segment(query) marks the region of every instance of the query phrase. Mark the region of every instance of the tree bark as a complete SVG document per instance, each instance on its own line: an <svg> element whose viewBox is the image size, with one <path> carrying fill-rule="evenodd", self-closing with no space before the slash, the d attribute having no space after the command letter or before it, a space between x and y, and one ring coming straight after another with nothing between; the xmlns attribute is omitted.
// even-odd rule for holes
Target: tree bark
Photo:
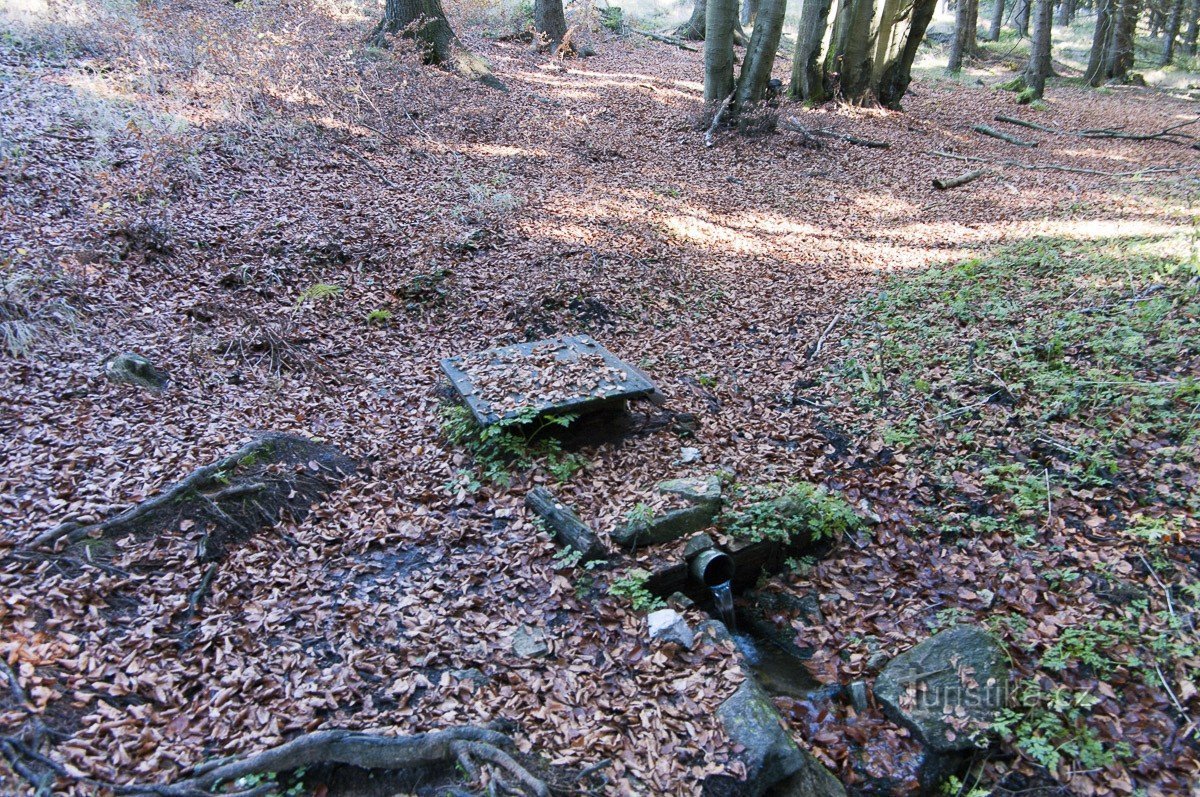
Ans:
<svg viewBox="0 0 1200 797"><path fill-rule="evenodd" d="M779 46L787 0L763 0L758 11L758 17L743 62L737 85L736 105L739 110L763 100Z"/></svg>
<svg viewBox="0 0 1200 797"><path fill-rule="evenodd" d="M974 49L974 28L973 21L977 19L978 9L978 0L958 0L956 8L955 27L947 68L947 72L956 73L961 71L964 58L972 53Z"/></svg>
<svg viewBox="0 0 1200 797"><path fill-rule="evenodd" d="M1030 18L1031 4L1032 0L1017 0L1017 4L1014 8L1013 20L1013 24L1015 28L1021 36L1028 36L1030 31Z"/></svg>
<svg viewBox="0 0 1200 797"><path fill-rule="evenodd" d="M1186 32L1180 47L1180 54L1188 58L1192 57L1196 54L1198 33L1200 35L1200 0L1191 0L1187 14L1187 25Z"/></svg>
<svg viewBox="0 0 1200 797"><path fill-rule="evenodd" d="M440 0L386 0L384 17L376 27L371 38L378 39L385 33L398 34L411 39L423 48L423 59L425 63L447 66L467 78L479 81L492 88L506 90L505 86L492 73L486 61L470 52L455 35L447 19Z"/></svg>
<svg viewBox="0 0 1200 797"><path fill-rule="evenodd" d="M993 42L998 42L1004 18L1005 4L1005 0L994 0L988 34L986 40Z"/></svg>
<svg viewBox="0 0 1200 797"><path fill-rule="evenodd" d="M1118 0L1112 34L1110 38L1107 58L1106 75L1108 79L1123 82L1127 80L1129 71L1133 67L1135 52L1134 45L1136 28L1141 11L1141 0Z"/></svg>
<svg viewBox="0 0 1200 797"><path fill-rule="evenodd" d="M566 34L567 28L562 0L534 0L534 22L537 32L543 36L552 51L558 48Z"/></svg>
<svg viewBox="0 0 1200 797"><path fill-rule="evenodd" d="M1158 63L1159 67L1166 67L1174 61L1176 42L1178 38L1182 22L1183 0L1173 0L1168 13L1163 33L1163 50Z"/></svg>
<svg viewBox="0 0 1200 797"><path fill-rule="evenodd" d="M760 0L742 0L740 21L743 26L747 25L751 26L756 24L756 19L760 10Z"/></svg>
<svg viewBox="0 0 1200 797"><path fill-rule="evenodd" d="M675 30L674 35L679 38L689 41L701 41L705 40L706 24L706 12L707 0L695 0L690 18Z"/></svg>
<svg viewBox="0 0 1200 797"><path fill-rule="evenodd" d="M1106 77L1106 59L1109 43L1112 37L1114 0L1096 0L1096 20L1088 65L1084 76L1085 82L1094 87L1101 85Z"/></svg>
<svg viewBox="0 0 1200 797"><path fill-rule="evenodd" d="M893 28L893 46L887 59L880 70L876 93L881 104L885 107L898 110L902 99L911 82L911 69L919 47L934 13L937 0L914 0L907 4L902 16L896 16Z"/></svg>
<svg viewBox="0 0 1200 797"><path fill-rule="evenodd" d="M828 17L833 0L806 0L803 4L797 34L797 40L789 89L790 96L812 102L817 102L824 99L823 83L821 77L820 61L823 42L828 26Z"/></svg>
<svg viewBox="0 0 1200 797"><path fill-rule="evenodd" d="M1032 28L1032 37L1029 61L1025 73L1026 91L1022 93L1023 100L1040 99L1044 95L1045 81L1051 70L1051 42L1053 22L1053 0L1037 0Z"/></svg>
<svg viewBox="0 0 1200 797"><path fill-rule="evenodd" d="M737 0L709 0L706 12L705 65L704 98L706 102L720 102L732 94L734 87L734 75L733 71L734 57L734 28L737 17Z"/></svg>

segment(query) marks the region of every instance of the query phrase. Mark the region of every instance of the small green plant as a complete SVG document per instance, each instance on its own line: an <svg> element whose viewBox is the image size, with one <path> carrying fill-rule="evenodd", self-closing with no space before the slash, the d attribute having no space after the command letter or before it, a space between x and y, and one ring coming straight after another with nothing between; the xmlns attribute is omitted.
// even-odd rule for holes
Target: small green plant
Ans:
<svg viewBox="0 0 1200 797"><path fill-rule="evenodd" d="M487 426L478 424L468 409L460 404L447 404L441 410L443 435L453 444L467 449L471 454L484 480L504 486L511 482L511 469L528 470L541 462L558 481L567 481L586 464L581 457L564 451L559 440L543 434L552 427L566 427L578 417L573 414L539 416L531 409Z"/></svg>
<svg viewBox="0 0 1200 797"><path fill-rule="evenodd" d="M635 611L649 612L665 607L665 602L648 591L645 586L651 574L643 569L631 569L622 577L613 581L609 587L609 593L614 596L628 599Z"/></svg>
<svg viewBox="0 0 1200 797"><path fill-rule="evenodd" d="M1048 690L1041 689L1033 678L1020 683L1016 691L1018 707L1003 710L990 728L1016 747L1030 759L1052 771L1065 759L1085 769L1103 768L1132 753L1131 747L1122 742L1107 748L1100 740L1096 731L1086 723L1090 709L1099 703L1100 698L1089 692L1072 690L1061 686Z"/></svg>
<svg viewBox="0 0 1200 797"><path fill-rule="evenodd" d="M637 525L649 523L654 517L655 513L652 507L644 502L640 502L625 513L625 519L631 524Z"/></svg>
<svg viewBox="0 0 1200 797"><path fill-rule="evenodd" d="M309 302L316 301L320 301L332 298L336 298L344 293L344 289L340 285L321 283L314 283L300 293L294 307L298 308Z"/></svg>
<svg viewBox="0 0 1200 797"><path fill-rule="evenodd" d="M808 533L814 541L837 539L849 532L861 528L862 521L846 501L823 486L802 482L753 488L746 496L752 501L740 511L733 514L726 526L732 535L754 540L768 539L787 543L797 534Z"/></svg>
<svg viewBox="0 0 1200 797"><path fill-rule="evenodd" d="M365 317L365 321L368 325L381 326L385 325L391 321L393 317L393 313L389 309L380 308L370 311Z"/></svg>

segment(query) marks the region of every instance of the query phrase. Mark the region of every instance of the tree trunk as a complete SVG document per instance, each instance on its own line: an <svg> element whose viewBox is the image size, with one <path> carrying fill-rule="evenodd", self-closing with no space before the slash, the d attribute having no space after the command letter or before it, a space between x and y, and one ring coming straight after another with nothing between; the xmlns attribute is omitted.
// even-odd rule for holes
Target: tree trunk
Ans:
<svg viewBox="0 0 1200 797"><path fill-rule="evenodd" d="M779 46L787 0L762 0L758 13L758 17L743 62L737 86L736 106L740 109L763 100Z"/></svg>
<svg viewBox="0 0 1200 797"><path fill-rule="evenodd" d="M1022 100L1041 99L1044 93L1046 79L1051 69L1051 43L1054 5L1052 0L1037 0L1033 23L1030 56L1025 75L1026 91L1022 93Z"/></svg>
<svg viewBox="0 0 1200 797"><path fill-rule="evenodd" d="M1015 28L1021 36L1028 36L1030 31L1030 20L1031 0L1018 0L1014 9L1013 24Z"/></svg>
<svg viewBox="0 0 1200 797"><path fill-rule="evenodd" d="M676 29L674 35L679 38L689 41L701 41L705 40L706 20L706 12L707 0L695 0L690 18Z"/></svg>
<svg viewBox="0 0 1200 797"><path fill-rule="evenodd" d="M1096 0L1096 20L1088 65L1084 76L1085 82L1094 87L1101 85L1106 77L1106 59L1109 43L1112 37L1114 0Z"/></svg>
<svg viewBox="0 0 1200 797"><path fill-rule="evenodd" d="M534 21L537 32L543 36L552 51L558 48L566 34L567 28L562 0L534 0Z"/></svg>
<svg viewBox="0 0 1200 797"><path fill-rule="evenodd" d="M706 102L720 103L733 92L734 86L733 66L734 62L734 29L738 11L737 0L710 0L706 12L705 63L704 98Z"/></svg>
<svg viewBox="0 0 1200 797"><path fill-rule="evenodd" d="M912 0L903 5L892 18L888 45L881 62L877 62L877 77L875 92L880 103L885 107L896 110L900 109L900 103L911 82L911 68L928 26L934 14L937 0Z"/></svg>
<svg viewBox="0 0 1200 797"><path fill-rule="evenodd" d="M802 9L797 34L797 43L794 55L789 94L794 98L802 98L807 101L815 102L825 99L821 77L820 62L823 41L828 27L828 17L833 0L805 0Z"/></svg>
<svg viewBox="0 0 1200 797"><path fill-rule="evenodd" d="M979 0L970 0L971 10L968 19L968 33L966 39L966 56L971 57L978 55L979 49L977 44L978 34Z"/></svg>
<svg viewBox="0 0 1200 797"><path fill-rule="evenodd" d="M1141 11L1141 0L1120 0L1116 6L1116 17L1110 39L1106 73L1108 79L1123 82L1127 80L1129 71L1133 67L1135 53L1134 46L1136 28Z"/></svg>
<svg viewBox="0 0 1200 797"><path fill-rule="evenodd" d="M1187 13L1187 29L1180 47L1180 54L1187 58L1191 58L1196 54L1198 33L1200 35L1200 0L1192 0Z"/></svg>
<svg viewBox="0 0 1200 797"><path fill-rule="evenodd" d="M1056 24L1064 26L1069 24L1073 13L1073 4L1072 0L1060 0L1058 6Z"/></svg>
<svg viewBox="0 0 1200 797"><path fill-rule="evenodd" d="M958 0L956 8L955 27L947 68L947 72L956 73L961 71L964 57L972 53L974 43L972 37L972 20L977 17L977 6L978 0Z"/></svg>
<svg viewBox="0 0 1200 797"><path fill-rule="evenodd" d="M1158 65L1164 67L1170 65L1174 59L1176 42L1178 37L1182 21L1183 0L1174 0L1169 10L1163 37L1163 49Z"/></svg>
<svg viewBox="0 0 1200 797"><path fill-rule="evenodd" d="M740 21L743 26L750 26L754 25L760 10L760 0L742 0Z"/></svg>
<svg viewBox="0 0 1200 797"><path fill-rule="evenodd" d="M445 65L467 78L479 81L492 88L506 90L504 84L494 77L486 61L470 52L455 35L447 19L440 0L386 0L384 17L376 27L371 38L378 39L387 33L400 35L411 39L423 48L423 61L428 64Z"/></svg>
<svg viewBox="0 0 1200 797"><path fill-rule="evenodd" d="M986 41L998 42L1004 17L1005 5L1005 0L994 0L991 19Z"/></svg>

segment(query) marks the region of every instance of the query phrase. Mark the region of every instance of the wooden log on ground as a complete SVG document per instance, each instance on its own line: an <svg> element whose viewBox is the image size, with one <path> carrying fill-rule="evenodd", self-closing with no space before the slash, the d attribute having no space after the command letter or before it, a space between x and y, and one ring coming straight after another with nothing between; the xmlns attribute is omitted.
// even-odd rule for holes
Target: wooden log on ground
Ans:
<svg viewBox="0 0 1200 797"><path fill-rule="evenodd" d="M527 493L525 500L526 507L542 518L559 543L582 554L583 561L587 561L606 558L608 553L606 549L592 529L580 520L572 508L556 499L548 489L539 486Z"/></svg>
<svg viewBox="0 0 1200 797"><path fill-rule="evenodd" d="M680 39L665 35L636 29L632 29L634 33L665 43L670 44L684 50L692 52L700 52L699 48L695 47Z"/></svg>
<svg viewBox="0 0 1200 797"><path fill-rule="evenodd" d="M1021 147L1034 148L1038 146L1037 142L1025 141L997 130L986 125L974 125L972 130L983 135L998 139L1010 144Z"/></svg>
<svg viewBox="0 0 1200 797"><path fill-rule="evenodd" d="M958 176L949 178L933 178L932 183L933 187L938 190L946 190L958 187L974 181L989 174L989 171L980 169L968 172Z"/></svg>

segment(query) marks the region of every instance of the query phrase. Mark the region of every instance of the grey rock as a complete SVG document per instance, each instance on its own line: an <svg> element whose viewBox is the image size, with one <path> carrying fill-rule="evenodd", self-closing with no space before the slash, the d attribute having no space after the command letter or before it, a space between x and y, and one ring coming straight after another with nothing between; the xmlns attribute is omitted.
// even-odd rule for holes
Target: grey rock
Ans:
<svg viewBox="0 0 1200 797"><path fill-rule="evenodd" d="M999 643L985 630L976 626L961 625L938 634L903 653L887 664L876 680L873 693L890 719L911 729L928 748L936 752L965 750L975 746L973 736L987 728L1005 705L1008 675L1005 653Z"/></svg>
<svg viewBox="0 0 1200 797"><path fill-rule="evenodd" d="M695 606L695 602L682 592L675 592L666 599L669 606L678 610L688 609Z"/></svg>
<svg viewBox="0 0 1200 797"><path fill-rule="evenodd" d="M716 503L721 501L722 491L720 480L715 476L700 478L683 478L664 481L658 484L657 489L660 493L678 495L694 503Z"/></svg>
<svg viewBox="0 0 1200 797"><path fill-rule="evenodd" d="M734 793L755 797L761 797L768 792L807 797L842 797L845 793L840 783L810 754L798 747L784 728L780 717L766 692L752 679L748 678L716 711L731 743L745 748L739 756L746 766L747 778Z"/></svg>
<svg viewBox="0 0 1200 797"><path fill-rule="evenodd" d="M155 366L143 356L130 352L125 352L110 356L103 362L104 375L113 382L135 385L159 392L166 388L169 382L169 376Z"/></svg>
<svg viewBox="0 0 1200 797"><path fill-rule="evenodd" d="M702 533L694 536L686 543L684 551L684 558L689 559L704 551L715 547L715 541L707 534Z"/></svg>
<svg viewBox="0 0 1200 797"><path fill-rule="evenodd" d="M512 641L512 649L514 654L522 658L538 658L548 655L549 649L545 633L541 628L532 628L523 624L514 633Z"/></svg>
<svg viewBox="0 0 1200 797"><path fill-rule="evenodd" d="M485 686L490 682L490 678L477 668L469 668L465 669L454 669L447 671L449 676L460 682L468 683L477 687L481 687Z"/></svg>
<svg viewBox="0 0 1200 797"><path fill-rule="evenodd" d="M678 464L686 465L695 463L700 461L702 457L701 451L697 448L691 447L685 447L681 449L680 456L678 460Z"/></svg>
<svg viewBox="0 0 1200 797"><path fill-rule="evenodd" d="M719 511L719 503L701 503L653 517L648 520L626 523L613 530L610 535L615 543L624 547L631 547L662 543L672 541L711 525Z"/></svg>
<svg viewBox="0 0 1200 797"><path fill-rule="evenodd" d="M854 681L849 685L848 690L851 703L855 710L859 712L865 711L868 707L868 695L866 682L861 681Z"/></svg>
<svg viewBox="0 0 1200 797"><path fill-rule="evenodd" d="M694 642L694 634L684 618L677 611L667 608L650 613L647 618L650 638L666 643L675 643L686 649L690 650Z"/></svg>

